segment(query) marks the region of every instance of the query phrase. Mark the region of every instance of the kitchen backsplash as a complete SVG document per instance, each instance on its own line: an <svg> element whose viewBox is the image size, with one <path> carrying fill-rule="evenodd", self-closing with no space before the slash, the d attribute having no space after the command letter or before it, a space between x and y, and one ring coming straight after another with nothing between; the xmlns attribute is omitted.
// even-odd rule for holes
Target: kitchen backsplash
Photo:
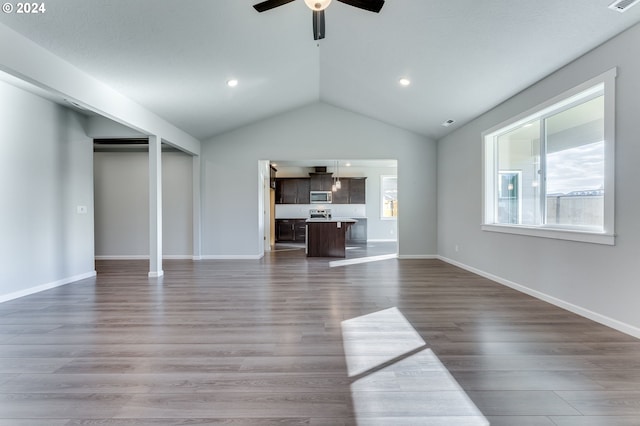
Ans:
<svg viewBox="0 0 640 426"><path fill-rule="evenodd" d="M285 219L308 218L310 209L320 209L325 208L330 209L333 217L366 218L366 204L282 204L275 204L275 219Z"/></svg>

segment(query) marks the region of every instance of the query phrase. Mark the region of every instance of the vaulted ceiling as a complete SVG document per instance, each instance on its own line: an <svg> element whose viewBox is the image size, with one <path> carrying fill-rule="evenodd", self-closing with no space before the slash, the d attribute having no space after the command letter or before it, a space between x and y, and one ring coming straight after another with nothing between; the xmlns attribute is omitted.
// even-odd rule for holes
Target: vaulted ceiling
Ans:
<svg viewBox="0 0 640 426"><path fill-rule="evenodd" d="M58 0L45 2L46 12L34 15L0 13L0 22L105 83L202 141L233 129L319 100L436 139L489 109L629 27L640 22L640 5L620 14L607 8L611 0L387 0L379 15L333 1L326 11L326 39L313 41L311 12L302 0L298 0L261 14L253 10L257 0ZM407 88L397 84L402 76L412 80ZM240 81L234 89L225 83L233 77ZM442 121L456 120L451 127L442 127Z"/></svg>

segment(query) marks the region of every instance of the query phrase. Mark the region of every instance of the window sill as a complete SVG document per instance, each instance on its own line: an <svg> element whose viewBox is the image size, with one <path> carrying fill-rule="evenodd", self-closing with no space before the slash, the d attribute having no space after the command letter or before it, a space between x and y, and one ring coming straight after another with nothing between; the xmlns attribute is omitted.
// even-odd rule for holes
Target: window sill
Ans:
<svg viewBox="0 0 640 426"><path fill-rule="evenodd" d="M496 232L512 234L538 237L573 241L607 245L615 245L615 235L602 233L554 229L534 227L507 225L485 224L480 228L484 231Z"/></svg>

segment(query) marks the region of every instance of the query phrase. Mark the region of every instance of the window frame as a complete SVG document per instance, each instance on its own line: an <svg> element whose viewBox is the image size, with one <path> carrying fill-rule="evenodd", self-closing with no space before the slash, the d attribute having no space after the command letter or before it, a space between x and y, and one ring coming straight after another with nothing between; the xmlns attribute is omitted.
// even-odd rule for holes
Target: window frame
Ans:
<svg viewBox="0 0 640 426"><path fill-rule="evenodd" d="M481 230L488 231L600 244L615 245L614 209L615 203L615 81L617 74L617 67L607 71L485 131L481 134L482 148L482 219ZM600 90L604 93L604 156L605 160L604 183L604 217L603 230L591 230L581 227L563 226L543 224L537 225L505 224L495 223L498 196L496 186L499 175L496 168L497 160L497 152L494 141L496 136L517 128L536 119L542 119L553 112L558 113L576 104L576 98L589 99L589 94Z"/></svg>

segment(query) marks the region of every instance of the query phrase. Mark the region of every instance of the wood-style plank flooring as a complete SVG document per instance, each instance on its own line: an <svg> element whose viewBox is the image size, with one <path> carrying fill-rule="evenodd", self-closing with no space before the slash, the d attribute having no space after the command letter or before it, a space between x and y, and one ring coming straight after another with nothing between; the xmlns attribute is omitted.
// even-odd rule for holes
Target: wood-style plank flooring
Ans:
<svg viewBox="0 0 640 426"><path fill-rule="evenodd" d="M97 277L0 304L0 425L182 425L285 426L398 425L621 426L640 425L640 341L437 260L389 260L330 268L327 259L306 259L302 250L275 252L258 261L165 261L162 279L148 279L146 261L97 261Z"/></svg>

